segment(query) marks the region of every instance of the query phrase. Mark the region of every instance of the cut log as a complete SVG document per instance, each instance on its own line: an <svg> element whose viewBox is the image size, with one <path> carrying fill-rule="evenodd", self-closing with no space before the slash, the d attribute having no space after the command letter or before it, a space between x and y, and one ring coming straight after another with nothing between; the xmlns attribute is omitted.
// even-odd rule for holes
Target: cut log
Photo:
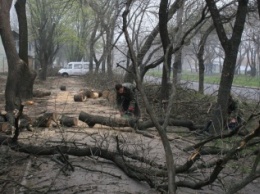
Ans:
<svg viewBox="0 0 260 194"><path fill-rule="evenodd" d="M25 128L29 131L33 131L32 128L32 120L28 115L24 114L23 113L20 117L19 122L19 129L23 129Z"/></svg>
<svg viewBox="0 0 260 194"><path fill-rule="evenodd" d="M33 92L33 97L41 97L50 96L51 94L51 92L50 91L46 91L36 90L34 91Z"/></svg>
<svg viewBox="0 0 260 194"><path fill-rule="evenodd" d="M5 116L7 113L5 110L1 110L0 115Z"/></svg>
<svg viewBox="0 0 260 194"><path fill-rule="evenodd" d="M56 122L57 120L57 114L55 113L45 113L45 114L37 118L33 123L33 127L50 127L52 121Z"/></svg>
<svg viewBox="0 0 260 194"><path fill-rule="evenodd" d="M0 122L0 132L4 133L8 135L12 134L12 125L11 127L10 123L6 122Z"/></svg>
<svg viewBox="0 0 260 194"><path fill-rule="evenodd" d="M60 124L67 127L77 126L78 124L78 119L74 117L64 116L62 116L60 120Z"/></svg>
<svg viewBox="0 0 260 194"><path fill-rule="evenodd" d="M87 98L91 98L95 99L101 97L102 96L102 92L98 91L96 91L88 89L80 89L79 93L80 93L84 94Z"/></svg>
<svg viewBox="0 0 260 194"><path fill-rule="evenodd" d="M66 91L66 86L62 85L60 87L61 92L62 91Z"/></svg>
<svg viewBox="0 0 260 194"><path fill-rule="evenodd" d="M74 97L74 101L77 102L82 102L86 100L86 96L82 93L78 93L80 94L75 94Z"/></svg>
<svg viewBox="0 0 260 194"><path fill-rule="evenodd" d="M100 97L100 93L95 91L91 91L90 97L88 98L92 98L95 99Z"/></svg>
<svg viewBox="0 0 260 194"><path fill-rule="evenodd" d="M112 127L127 127L134 126L134 120L129 120L118 118L105 117L96 115L92 115L85 112L81 111L79 115L79 120L80 120L88 124L88 126L92 128L96 124L100 124Z"/></svg>
<svg viewBox="0 0 260 194"><path fill-rule="evenodd" d="M79 120L80 120L88 124L89 127L93 127L96 124L100 124L112 127L131 127L135 129L142 130L144 130L148 128L154 127L154 125L152 121L143 121L145 122L139 121L137 123L137 120L133 118L134 119L127 119L117 118L105 117L96 115L92 115L81 111L79 115ZM178 120L170 119L168 125L171 126L178 126L185 127L192 131L192 130L196 130L197 128L198 127L194 126L193 122L188 120ZM158 121L160 122L158 123L163 124L164 120L162 119Z"/></svg>
<svg viewBox="0 0 260 194"><path fill-rule="evenodd" d="M102 97L106 99L111 103L115 103L116 101L116 93L114 91L108 90L104 90L102 93Z"/></svg>
<svg viewBox="0 0 260 194"><path fill-rule="evenodd" d="M91 94L91 90L87 89L80 89L79 92L80 93L84 95L85 97L90 98Z"/></svg>
<svg viewBox="0 0 260 194"><path fill-rule="evenodd" d="M110 94L110 90L104 90L102 93L102 97L107 99Z"/></svg>

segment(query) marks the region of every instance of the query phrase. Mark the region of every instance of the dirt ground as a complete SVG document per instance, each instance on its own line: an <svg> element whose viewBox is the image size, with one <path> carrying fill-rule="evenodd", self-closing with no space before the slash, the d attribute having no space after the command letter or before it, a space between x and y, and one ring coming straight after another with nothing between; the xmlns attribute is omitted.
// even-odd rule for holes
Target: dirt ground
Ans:
<svg viewBox="0 0 260 194"><path fill-rule="evenodd" d="M118 168L111 162L95 157L81 157L69 156L69 160L74 169L65 169L64 164L57 159L58 155L50 156L37 156L14 152L9 148L4 146L0 146L0 193L6 194L25 193L53 193L61 194L82 193L99 194L108 193L119 194L123 193L140 194L155 194L159 192L151 188L145 183L138 182L126 176L126 174ZM155 131L151 129L150 133L155 135L153 139L136 133L130 128L112 128L96 124L93 128L89 128L85 122L78 121L78 126L69 128L58 126L54 123L50 128L38 128L31 132L24 130L19 137L19 141L28 144L44 146L62 145L82 147L92 145L106 147L110 149L115 149L115 136L119 136L123 141L128 142L127 146L132 146L139 152L164 164L164 153L160 139ZM51 91L51 95L43 98L34 98L35 103L31 106L26 106L23 112L34 118L46 112L56 112L58 116L65 115L78 118L79 113L83 111L90 114L111 117L119 117L118 111L115 108L114 104L104 98L92 99L88 99L83 102L74 102L73 96L82 88L87 88L86 84L83 78L77 77L61 78L63 77L51 77L45 82L41 82L37 80L34 88L38 89ZM177 193L199 193L219 193L224 192L214 187L208 187L203 190L197 191L179 188ZM259 180L257 180L238 193L254 194L259 193ZM0 109L4 110L4 78L2 78L0 92L1 105ZM176 159L177 164L183 163L183 158L188 158L188 155ZM176 143L180 145L185 140L180 138L176 138ZM59 90L61 85L66 85L66 91ZM169 138L174 139L175 134L169 134Z"/></svg>

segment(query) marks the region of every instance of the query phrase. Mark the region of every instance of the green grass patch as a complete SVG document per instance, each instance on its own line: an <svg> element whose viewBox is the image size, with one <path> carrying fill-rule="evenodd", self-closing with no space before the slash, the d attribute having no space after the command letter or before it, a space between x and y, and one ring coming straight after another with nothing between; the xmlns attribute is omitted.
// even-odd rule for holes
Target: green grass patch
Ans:
<svg viewBox="0 0 260 194"><path fill-rule="evenodd" d="M260 87L260 77L252 77L249 75L235 75L233 82L233 85L243 86L254 87ZM219 84L221 76L221 74L215 74L211 75L205 75L204 78L204 83L213 84ZM197 82L199 81L199 77L198 73L193 73L183 72L181 78L182 80L187 81L193 81ZM148 75L157 77L161 77L163 72L154 70L155 71L150 71L146 74Z"/></svg>

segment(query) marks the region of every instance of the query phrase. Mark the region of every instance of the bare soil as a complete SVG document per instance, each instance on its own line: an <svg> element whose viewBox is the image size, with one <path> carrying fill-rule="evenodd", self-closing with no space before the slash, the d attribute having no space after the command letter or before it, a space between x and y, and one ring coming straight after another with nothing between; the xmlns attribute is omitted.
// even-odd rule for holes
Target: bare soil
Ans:
<svg viewBox="0 0 260 194"><path fill-rule="evenodd" d="M83 193L91 193L95 194L112 193L118 194L124 193L139 194L143 193L155 194L159 192L151 188L145 183L141 183L130 178L122 171L111 162L95 157L81 157L69 156L69 160L74 169L65 167L63 163L59 161L58 154L53 156L36 156L23 153L14 152L10 148L0 145L0 193L6 194L19 193L54 193L60 194ZM130 128L115 128L99 125L89 128L85 122L78 121L78 126L69 128L60 126L55 123L49 128L35 128L33 132L25 130L19 135L19 141L28 144L44 146L65 145L82 147L92 145L106 147L111 150L115 149L115 137L119 136L121 140L125 142L127 146L144 156L146 156L164 164L164 151L159 137L156 131L152 129L148 131L155 137L151 138L136 133ZM58 116L65 115L78 118L79 113L82 111L92 114L110 117L119 117L118 111L115 108L113 101L109 101L105 98L89 99L83 102L74 102L73 96L82 88L88 88L85 79L78 77L71 77L67 78L57 77L51 77L45 82L36 81L34 89L38 89L51 91L51 96L40 98L34 98L34 104L31 106L26 106L23 112L29 115L33 119L46 112L56 112ZM199 191L187 189L179 188L177 193L199 193L224 193L220 188L212 186ZM258 179L238 193L254 194L259 193L259 180ZM189 140L178 136L172 133L168 136L181 148L184 141L186 146ZM4 97L5 77L2 77L0 85L0 97L1 101L0 110L4 109ZM176 163L181 164L189 157L188 153L180 157L177 154ZM67 89L64 91L59 90L61 85L65 85Z"/></svg>

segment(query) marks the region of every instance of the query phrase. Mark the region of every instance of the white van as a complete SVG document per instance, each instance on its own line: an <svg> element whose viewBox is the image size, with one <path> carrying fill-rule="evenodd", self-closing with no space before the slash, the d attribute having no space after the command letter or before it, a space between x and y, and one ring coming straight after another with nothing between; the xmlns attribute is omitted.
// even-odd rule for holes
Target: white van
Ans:
<svg viewBox="0 0 260 194"><path fill-rule="evenodd" d="M63 68L58 71L58 74L62 75L64 77L72 76L77 75L85 75L89 70L89 62L70 62L63 67Z"/></svg>

